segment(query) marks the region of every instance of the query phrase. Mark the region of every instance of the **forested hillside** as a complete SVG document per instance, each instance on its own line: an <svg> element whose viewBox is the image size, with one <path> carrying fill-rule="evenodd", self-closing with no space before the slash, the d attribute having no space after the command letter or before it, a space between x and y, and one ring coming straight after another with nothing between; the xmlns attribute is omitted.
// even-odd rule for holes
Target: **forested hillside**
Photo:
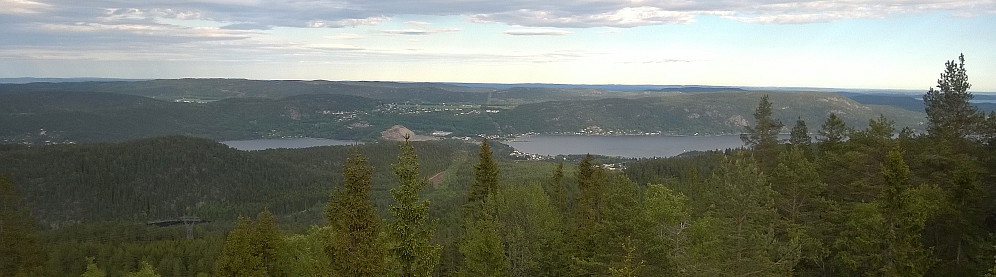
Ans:
<svg viewBox="0 0 996 277"><path fill-rule="evenodd" d="M278 214L289 214L308 210L326 201L329 192L341 182L341 165L352 150L361 151L372 157L376 166L386 169L394 154L395 145L391 143L373 143L352 147L324 147L295 150L239 151L210 140L188 137L172 136L110 144L58 145L43 147L7 145L0 149L0 172L11 176L20 189L39 224L55 227L73 223L112 220L152 220L193 214L211 220L232 218L239 215L254 214L266 206ZM473 146L454 141L418 143L422 150L423 174L433 174L446 170L456 158L464 156ZM376 187L380 191L386 191L389 172L381 172L376 179L385 185Z"/></svg>
<svg viewBox="0 0 996 277"><path fill-rule="evenodd" d="M514 109L494 116L505 132L514 133L537 132L575 132L594 129L619 133L649 133L658 132L677 135L703 134L739 134L750 118L751 108L743 103L753 103L758 101L762 95L770 95L777 106L773 108L773 117L788 121L800 118L808 122L818 122L832 113L844 119L847 124L861 124L880 115L893 119L900 128L907 127L917 130L923 130L923 117L921 113L885 106L866 106L839 95L828 93L717 92L713 93L681 94L633 99L609 99L586 101L562 101L520 105ZM788 128L779 131L789 132Z"/></svg>
<svg viewBox="0 0 996 277"><path fill-rule="evenodd" d="M119 141L168 135L185 135L222 140L289 137L314 137L372 141L380 138L380 132L397 125L403 125L421 135L428 135L435 131L450 132L452 136L509 136L532 132L543 133L638 134L652 133L674 135L739 134L750 116L750 108L742 103L756 102L763 93L738 91L697 93L657 92L611 92L556 88L510 88L489 93L457 90L451 85L443 86L451 91L424 84L364 83L361 90L341 89L325 91L294 90L298 83L288 81L242 81L231 81L255 92L228 95L217 101L204 101L194 98L171 102L138 96L151 94L142 91L141 83L96 83L89 87L93 90L110 92L71 91L87 88L77 84L29 84L7 88L8 92L0 92L0 139L9 143L41 144ZM860 124L881 114L896 121L897 126L923 131L923 114L889 106L863 105L840 95L825 93L768 93L781 106L775 107L775 116L784 120L802 119L815 123L833 112L849 124ZM188 82L198 88L190 91L205 91L210 84L225 80L160 80L173 85L160 90L182 92ZM486 97L461 103L464 94L480 94ZM70 91L49 91L47 85ZM283 91L294 91L283 98ZM398 97L385 95L398 92ZM249 87L245 82L260 86Z"/></svg>
<svg viewBox="0 0 996 277"><path fill-rule="evenodd" d="M626 161L624 170L604 166L598 157L586 156L578 161L518 161L508 159L509 148L485 139L471 143L460 140L382 142L351 146L242 152L207 139L179 136L76 145L1 145L0 155L0 276L419 276L996 276L996 113L982 113L973 105L963 59L948 62L936 88L926 92L923 132L903 127L884 113L855 124L844 115L874 112L844 99L823 95L819 119L783 118L812 96L731 93L726 101L752 101L741 137L747 147L670 158ZM707 104L679 97L664 105L668 97L643 99L661 111L678 104L703 117L732 106L718 100ZM626 124L611 117L641 115L638 103L608 98L586 108L622 106L633 113L614 112L605 118L589 117L580 122ZM158 227L146 221L184 215L200 216L188 235L184 225ZM133 99L113 106L157 105ZM554 102L565 112L572 112L568 102ZM787 143L777 137L787 129L790 137Z"/></svg>

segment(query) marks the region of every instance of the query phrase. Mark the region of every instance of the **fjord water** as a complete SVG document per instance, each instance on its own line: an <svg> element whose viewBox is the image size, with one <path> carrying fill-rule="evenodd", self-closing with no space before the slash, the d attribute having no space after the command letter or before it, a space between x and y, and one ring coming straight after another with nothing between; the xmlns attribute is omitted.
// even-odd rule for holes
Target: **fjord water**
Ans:
<svg viewBox="0 0 996 277"><path fill-rule="evenodd" d="M323 146L352 145L362 143L357 141L316 138L288 138L286 139L267 139L245 140L223 141L221 143L238 150L249 151L272 149L279 149L283 148L288 149L303 148Z"/></svg>
<svg viewBox="0 0 996 277"><path fill-rule="evenodd" d="M538 135L517 138L504 143L523 153L547 155L587 154L633 158L668 157L676 156L686 152L695 151L703 151L732 148L738 148L744 145L738 135L706 136L671 136L649 135L619 136L554 135Z"/></svg>

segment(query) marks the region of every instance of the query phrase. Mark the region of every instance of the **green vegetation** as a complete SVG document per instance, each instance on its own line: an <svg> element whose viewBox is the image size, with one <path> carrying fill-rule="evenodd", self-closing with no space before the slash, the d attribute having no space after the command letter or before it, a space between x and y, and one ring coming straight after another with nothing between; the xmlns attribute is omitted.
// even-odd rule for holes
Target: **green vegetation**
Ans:
<svg viewBox="0 0 996 277"><path fill-rule="evenodd" d="M771 118L799 118L809 122L817 122L834 112L849 125L858 125L881 114L896 121L897 126L922 130L923 113L886 106L863 105L840 95L828 93L747 92L740 90L701 93L653 92L614 92L556 88L514 88L495 90L435 84L229 80L217 79L186 79L127 82L64 83L44 83L17 85L0 85L0 142L43 144L120 141L169 135L185 135L222 140L291 137L315 137L371 141L380 138L380 132L399 124L425 136L435 131L452 132L451 136L510 135L532 132L543 133L635 134L653 133L679 135L741 133L754 111L742 103L757 102L764 94L780 105L771 107ZM788 129L774 128L775 132L786 133ZM208 99L212 101L194 101L190 99Z"/></svg>
<svg viewBox="0 0 996 277"><path fill-rule="evenodd" d="M208 139L174 136L110 143L38 146L0 145L0 180L0 276L703 276L981 276L994 273L995 240L991 223L996 216L996 154L994 116L963 108L972 94L945 85L968 87L962 67L950 61L935 96L924 98L931 111L929 134L917 134L906 129L897 132L895 119L883 114L853 124L834 113L827 113L813 143L799 115L789 144L772 140L781 108L778 96L751 98L759 101L747 133L748 148L661 159L628 160L625 171L610 169L588 154L575 163L509 160L506 148L486 140L479 145L455 140L368 143L363 145L249 152L236 151ZM191 226L152 226L148 221L193 214L210 221ZM187 227L195 236L186 239Z"/></svg>

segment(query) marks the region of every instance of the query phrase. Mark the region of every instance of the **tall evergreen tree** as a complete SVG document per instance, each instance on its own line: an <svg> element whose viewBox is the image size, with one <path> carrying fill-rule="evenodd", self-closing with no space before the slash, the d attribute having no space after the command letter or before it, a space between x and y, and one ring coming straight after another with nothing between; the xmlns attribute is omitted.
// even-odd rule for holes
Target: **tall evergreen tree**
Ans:
<svg viewBox="0 0 996 277"><path fill-rule="evenodd" d="M824 197L827 185L822 182L816 165L807 159L805 150L796 147L792 147L778 155L778 164L771 174L772 188L779 194L775 199L775 206L781 218L780 234L782 240L794 240L799 243L801 256L796 268L796 274L815 275L829 270L827 262L829 251L822 239L831 227L829 221L830 215L826 213L830 208L831 203Z"/></svg>
<svg viewBox="0 0 996 277"><path fill-rule="evenodd" d="M741 139L747 147L754 149L758 155L759 161L763 164L773 161L775 148L778 144L778 140L777 136L783 126L782 122L774 118L772 114L771 103L766 93L761 99L753 115L756 123L755 127L745 126L746 133L741 135Z"/></svg>
<svg viewBox="0 0 996 277"><path fill-rule="evenodd" d="M804 120L803 121L800 116L797 120L795 125L791 130L789 143L793 145L808 149L811 144L812 140L808 133L809 131Z"/></svg>
<svg viewBox="0 0 996 277"><path fill-rule="evenodd" d="M42 275L45 262L45 254L34 233L34 223L27 207L10 178L5 175L0 175L0 276L35 276Z"/></svg>
<svg viewBox="0 0 996 277"><path fill-rule="evenodd" d="M982 119L982 116L970 102L973 97L972 93L968 91L971 86L969 82L964 62L964 54L958 57L958 62L953 60L945 63L945 70L937 81L937 90L930 88L923 98L928 120L927 130L930 136L949 139L954 138L963 138L973 133Z"/></svg>
<svg viewBox="0 0 996 277"><path fill-rule="evenodd" d="M400 276L430 276L439 260L442 248L440 245L431 243L438 220L429 220L429 200L419 200L420 194L428 184L427 180L419 175L418 171L419 165L414 148L407 139L400 145L400 153L397 164L391 165L400 184L397 188L390 190L395 202L390 209L394 219L389 225L388 232L391 238L391 254L400 267L394 273Z"/></svg>
<svg viewBox="0 0 996 277"><path fill-rule="evenodd" d="M480 211L488 195L492 194L497 190L499 182L499 171L497 163L494 158L487 139L483 139L479 154L479 163L474 166L474 177L475 183L471 186L468 198L468 208L471 215L475 214Z"/></svg>
<svg viewBox="0 0 996 277"><path fill-rule="evenodd" d="M723 162L707 182L708 186L717 190L713 198L709 199L712 215L718 224L712 232L716 233L720 248L710 250L717 252L707 259L716 259L710 262L731 276L754 275L790 275L799 257L797 242L778 240L773 231L778 219L775 203L775 194L765 176L760 171L755 162L739 154Z"/></svg>
<svg viewBox="0 0 996 277"><path fill-rule="evenodd" d="M576 205L575 213L576 217L572 223L575 227L573 249L574 255L574 271L580 274L595 274L597 265L593 265L596 261L596 255L600 249L598 249L598 241L596 237L598 230L598 224L601 220L601 209L604 190L605 177L604 170L594 162L593 157L589 154L579 163L576 173L579 192L575 201Z"/></svg>
<svg viewBox="0 0 996 277"><path fill-rule="evenodd" d="M856 203L852 209L843 231L835 244L841 250L838 256L843 263L851 272L866 275L903 276L923 276L934 263L929 250L923 243L921 235L928 219L937 212L941 204L940 195L944 195L935 185L924 185L914 186L910 183L911 171L904 161L902 152L897 147L888 153L885 161L881 166L883 189L879 199L870 203Z"/></svg>
<svg viewBox="0 0 996 277"><path fill-rule="evenodd" d="M276 223L275 216L270 212L268 208L264 208L257 216L253 232L253 239L259 244L258 255L259 255L263 266L268 274L272 276L287 276L288 272L281 263L281 255L284 244L279 228Z"/></svg>
<svg viewBox="0 0 996 277"><path fill-rule="evenodd" d="M850 130L843 121L835 113L831 113L826 120L821 126L816 139L819 144L820 151L823 152L838 150L842 142L846 141L849 135Z"/></svg>
<svg viewBox="0 0 996 277"><path fill-rule="evenodd" d="M549 181L550 195L550 199L562 217L566 217L569 213L569 205L567 197L567 187L564 181L564 174L563 167L564 165L561 161L557 166L552 177Z"/></svg>
<svg viewBox="0 0 996 277"><path fill-rule="evenodd" d="M927 176L943 190L948 197L947 206L943 214L929 224L927 234L934 252L941 261L931 273L945 275L967 275L988 267L988 259L992 252L987 246L992 244L992 239L986 230L986 213L982 207L990 196L981 180L984 165L978 161L991 159L974 140L985 140L988 136L985 131L985 115L969 102L973 97L964 62L964 55L960 55L957 61L947 61L943 72L937 82L936 91L933 87L924 95L928 124L927 129L930 146L925 159L926 165L918 171L931 172Z"/></svg>
<svg viewBox="0 0 996 277"><path fill-rule="evenodd" d="M325 216L332 228L332 236L326 240L324 249L332 261L331 268L336 276L378 276L383 273L387 251L381 236L380 220L370 198L373 168L367 164L367 159L357 152L349 158L343 168L344 186L335 192L326 208Z"/></svg>
<svg viewBox="0 0 996 277"><path fill-rule="evenodd" d="M464 266L460 272L466 276L508 276L508 262L504 255L504 248L498 235L499 219L495 218L494 212L486 205L489 199L493 198L499 187L499 170L486 139L483 139L479 156L479 162L474 168L474 176L475 182L471 187L468 198L468 202L464 208L464 223L465 233L459 245L459 251L464 257Z"/></svg>

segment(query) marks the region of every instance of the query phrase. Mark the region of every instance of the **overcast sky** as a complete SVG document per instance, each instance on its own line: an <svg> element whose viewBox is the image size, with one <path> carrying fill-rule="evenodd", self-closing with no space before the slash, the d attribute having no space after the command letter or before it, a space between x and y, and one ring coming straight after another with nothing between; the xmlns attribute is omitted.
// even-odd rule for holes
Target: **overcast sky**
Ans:
<svg viewBox="0 0 996 277"><path fill-rule="evenodd" d="M347 0L331 1L309 0L0 0L0 77L76 77L155 78L208 77L263 79L298 79L600 84L647 84L832 87L925 90L935 84L945 62L964 52L973 91L996 91L996 0L873 0L803 1L769 0L503 0Z"/></svg>

